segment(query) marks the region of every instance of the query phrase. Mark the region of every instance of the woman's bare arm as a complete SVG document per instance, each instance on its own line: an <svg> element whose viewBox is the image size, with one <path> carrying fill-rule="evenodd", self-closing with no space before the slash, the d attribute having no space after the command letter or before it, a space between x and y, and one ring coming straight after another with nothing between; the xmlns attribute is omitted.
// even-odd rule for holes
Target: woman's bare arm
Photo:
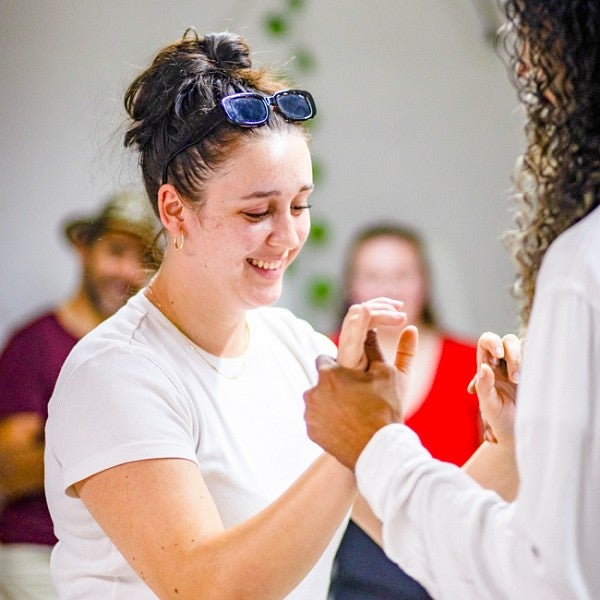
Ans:
<svg viewBox="0 0 600 600"><path fill-rule="evenodd" d="M329 455L323 455L278 499L246 522L224 530L218 511L196 464L181 459L160 459L132 462L103 471L75 485L75 490L102 528L143 580L162 598L191 599L254 598L262 600L282 598L300 582L319 558L350 508L356 494L354 476Z"/></svg>

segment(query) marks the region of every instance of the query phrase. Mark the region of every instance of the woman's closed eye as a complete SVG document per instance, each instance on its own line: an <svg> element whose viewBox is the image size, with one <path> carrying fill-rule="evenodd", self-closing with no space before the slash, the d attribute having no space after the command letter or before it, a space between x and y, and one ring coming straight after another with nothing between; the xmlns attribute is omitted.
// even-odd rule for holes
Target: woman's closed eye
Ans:
<svg viewBox="0 0 600 600"><path fill-rule="evenodd" d="M291 207L291 211L293 215L298 215L304 211L304 210L308 210L310 209L312 205L307 203L308 204L300 205L295 205Z"/></svg>
<svg viewBox="0 0 600 600"><path fill-rule="evenodd" d="M266 218L274 212L270 209L264 211L260 212L244 212L242 213L244 216L252 221L260 221ZM305 204L303 205L294 205L290 207L291 213L295 216L299 215L305 210L311 209L311 204Z"/></svg>
<svg viewBox="0 0 600 600"><path fill-rule="evenodd" d="M267 210L262 212L257 213L247 212L243 212L242 214L249 219L253 221L259 221L267 217L267 216L271 214L271 210Z"/></svg>

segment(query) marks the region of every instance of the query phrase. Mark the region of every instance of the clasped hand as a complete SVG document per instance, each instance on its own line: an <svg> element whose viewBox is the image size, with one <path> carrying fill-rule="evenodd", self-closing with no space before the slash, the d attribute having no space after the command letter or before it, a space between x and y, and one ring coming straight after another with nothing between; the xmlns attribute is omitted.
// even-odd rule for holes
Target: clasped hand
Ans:
<svg viewBox="0 0 600 600"><path fill-rule="evenodd" d="M385 298L378 298L350 308L343 323L339 341L338 361L324 355L317 358L319 377L318 384L305 393L305 419L309 437L350 469L354 469L359 456L373 435L386 425L403 421L402 402L410 383L411 365L418 346L418 333L414 326L406 326L400 335L394 367L386 362L378 345L375 330L377 326L386 325L402 326L407 316L401 311L402 303ZM478 395L485 431L484 436L487 441L513 445L516 389L519 378L521 355L521 342L515 335L500 336L487 331L479 338L477 353L477 373L469 385L469 391Z"/></svg>
<svg viewBox="0 0 600 600"><path fill-rule="evenodd" d="M375 330L380 325L391 325L400 326L406 322L406 315L401 311L402 303L385 298L378 298L361 304L352 306L343 322L339 340L338 362L329 357L321 356L316 360L320 378L316 386L306 392L304 396L306 405L305 418L309 437L346 466L353 469L360 454L373 435L380 429L389 424L402 421L401 400L408 389L411 363L417 347L417 329L412 326L406 327L401 333L394 367L386 362L378 345Z"/></svg>

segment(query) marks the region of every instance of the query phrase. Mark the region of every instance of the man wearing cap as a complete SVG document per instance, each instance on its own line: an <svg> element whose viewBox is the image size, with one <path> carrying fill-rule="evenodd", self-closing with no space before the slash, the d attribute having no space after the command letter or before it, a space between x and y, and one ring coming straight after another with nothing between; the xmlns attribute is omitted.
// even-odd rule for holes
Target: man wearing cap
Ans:
<svg viewBox="0 0 600 600"><path fill-rule="evenodd" d="M4 498L0 511L0 600L18 600L56 598L49 572L50 551L56 540L44 496L43 477L44 426L47 416L47 404L64 360L76 342L88 332L119 309L133 293L143 287L151 273L150 250L157 231L157 222L144 195L133 190L112 195L97 215L71 220L65 225L64 234L80 258L81 274L78 290L57 307L38 316L15 332L8 341L0 355L0 497Z"/></svg>

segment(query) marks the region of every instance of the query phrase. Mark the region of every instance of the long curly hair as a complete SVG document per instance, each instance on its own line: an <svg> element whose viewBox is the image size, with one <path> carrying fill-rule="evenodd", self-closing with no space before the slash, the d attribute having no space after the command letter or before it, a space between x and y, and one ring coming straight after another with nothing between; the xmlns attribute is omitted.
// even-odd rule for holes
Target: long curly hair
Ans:
<svg viewBox="0 0 600 600"><path fill-rule="evenodd" d="M527 114L525 129L527 147L515 170L515 229L506 233L505 240L511 249L518 271L513 292L520 302L520 318L523 329L527 326L534 296L536 279L544 254L554 239L589 213L600 203L600 4L595 0L504 0L503 6L508 22L501 36L509 56L513 82Z"/></svg>

